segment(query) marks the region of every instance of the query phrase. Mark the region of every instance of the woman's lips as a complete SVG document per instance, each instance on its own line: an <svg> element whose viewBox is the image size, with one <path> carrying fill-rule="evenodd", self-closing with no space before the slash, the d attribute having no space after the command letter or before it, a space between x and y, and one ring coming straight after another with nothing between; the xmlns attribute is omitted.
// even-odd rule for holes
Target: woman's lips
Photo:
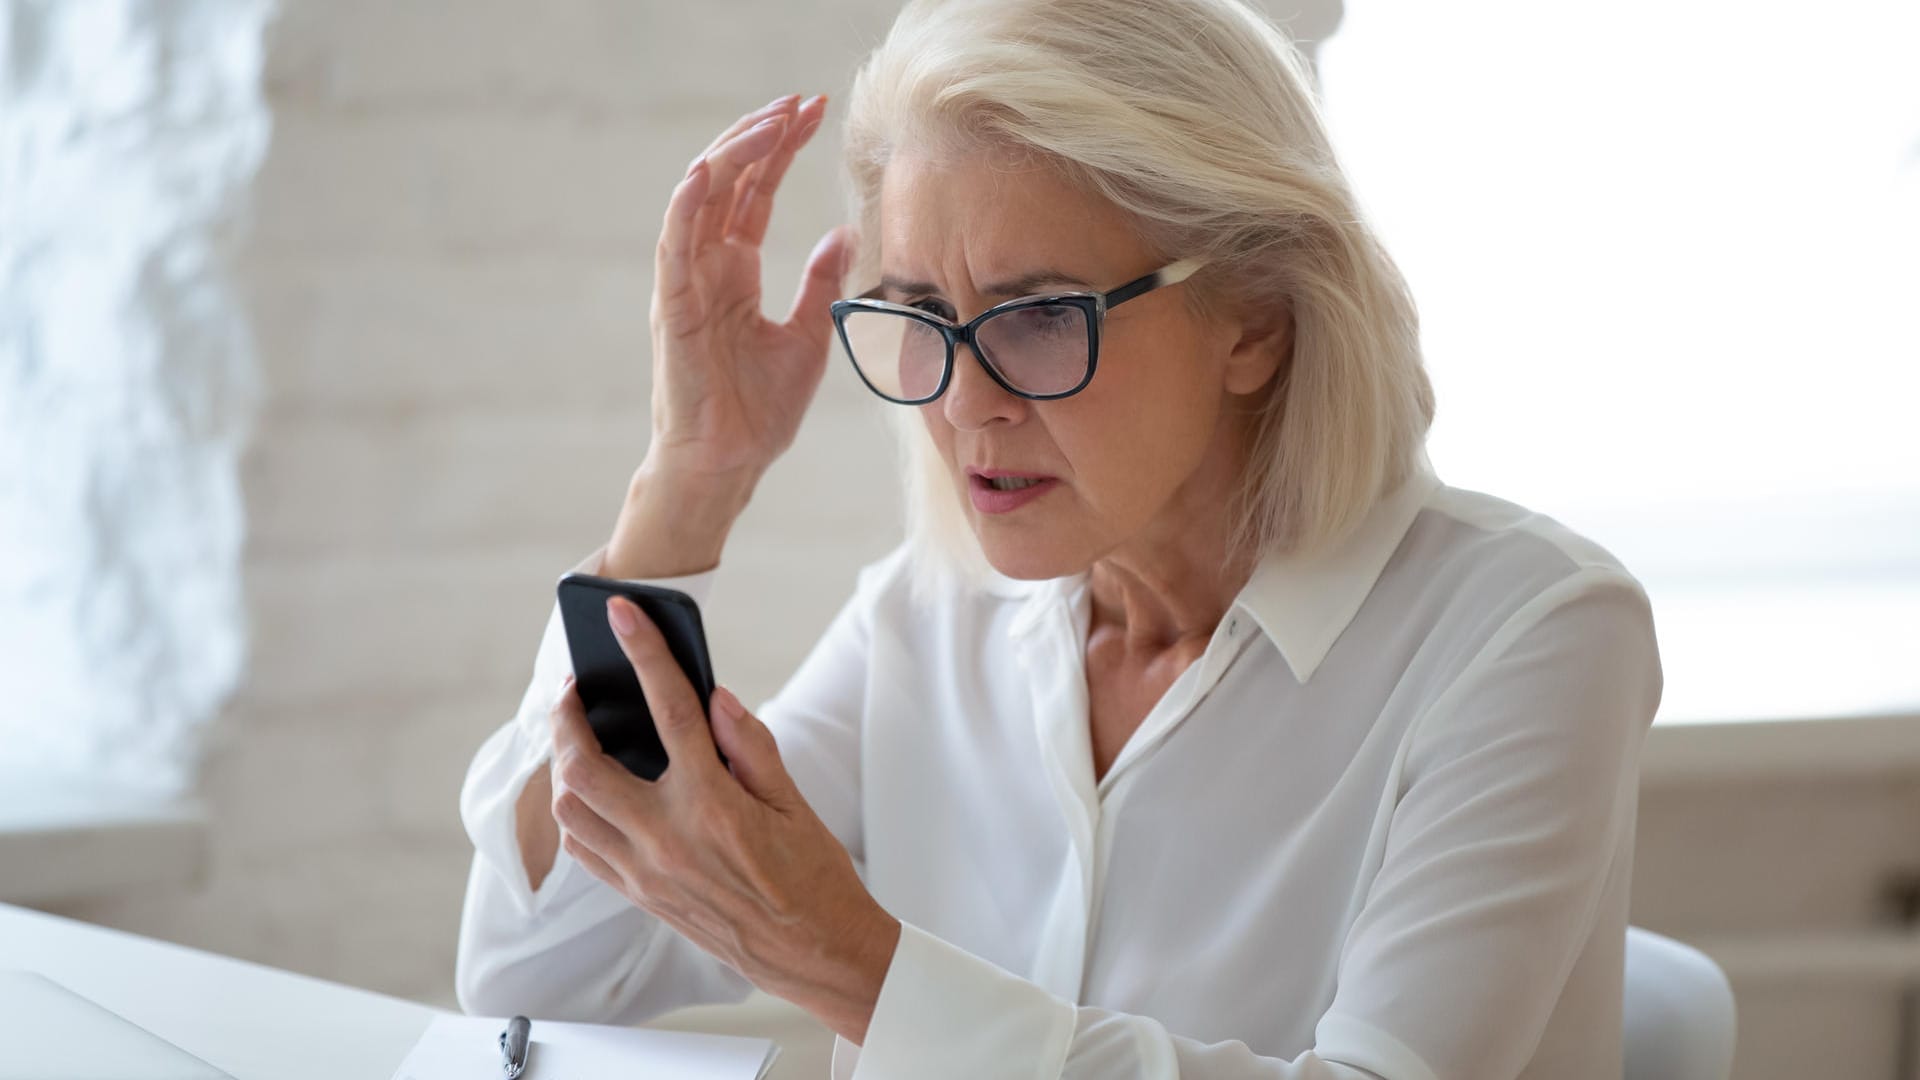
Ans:
<svg viewBox="0 0 1920 1080"><path fill-rule="evenodd" d="M975 509L983 513L998 514L1008 513L1026 505L1057 486L1060 482L1053 477L1040 478L1037 482L1020 489L1003 491L994 488L981 473L968 473L970 498ZM1000 475L1019 475L1015 474L995 474Z"/></svg>

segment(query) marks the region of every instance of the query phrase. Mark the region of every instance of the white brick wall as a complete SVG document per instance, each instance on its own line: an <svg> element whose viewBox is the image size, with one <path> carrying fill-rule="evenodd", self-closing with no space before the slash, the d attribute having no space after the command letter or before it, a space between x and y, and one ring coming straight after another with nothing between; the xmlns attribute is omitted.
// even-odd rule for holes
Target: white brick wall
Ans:
<svg viewBox="0 0 1920 1080"><path fill-rule="evenodd" d="M277 129L256 186L253 229L239 263L265 375L262 414L243 465L249 536L244 576L254 656L222 724L205 780L215 819L211 877L196 894L73 903L71 913L377 989L449 1003L453 945L470 848L457 820L457 789L472 751L517 703L558 575L606 537L647 439L651 258L666 195L693 156L733 117L787 90L842 94L858 55L892 15L886 2L813 9L803 19L783 5L551 4L532 17L522 4L286 2L268 34L267 93ZM851 373L833 369L799 438L735 533L708 617L720 677L753 701L773 693L845 597L858 566L886 551L898 534L885 432ZM767 247L767 307L783 314L807 250L842 214L831 126L798 159L781 192Z"/></svg>

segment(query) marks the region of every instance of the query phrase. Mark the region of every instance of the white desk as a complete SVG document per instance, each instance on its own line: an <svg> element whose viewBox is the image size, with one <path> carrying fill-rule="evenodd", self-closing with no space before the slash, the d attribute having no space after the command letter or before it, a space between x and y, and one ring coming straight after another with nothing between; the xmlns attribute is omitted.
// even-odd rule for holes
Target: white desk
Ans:
<svg viewBox="0 0 1920 1080"><path fill-rule="evenodd" d="M36 970L243 1080L284 1076L288 1080L388 1079L436 1011L421 1004L10 905L0 904L0 967Z"/></svg>
<svg viewBox="0 0 1920 1080"><path fill-rule="evenodd" d="M0 967L36 970L243 1080L388 1080L437 1010L418 1003L6 904L0 904ZM764 1005L706 1006L676 1010L648 1026L679 1030L775 1038L783 1050L768 1079L825 1076L832 1036L798 1009L758 994Z"/></svg>

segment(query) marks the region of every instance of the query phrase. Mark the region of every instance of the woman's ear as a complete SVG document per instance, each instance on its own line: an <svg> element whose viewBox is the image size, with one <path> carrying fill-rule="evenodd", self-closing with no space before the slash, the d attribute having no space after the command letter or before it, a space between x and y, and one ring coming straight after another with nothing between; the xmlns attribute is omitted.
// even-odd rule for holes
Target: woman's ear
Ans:
<svg viewBox="0 0 1920 1080"><path fill-rule="evenodd" d="M1241 395L1251 394L1265 387L1285 365L1292 361L1293 325L1290 308L1284 304L1267 311L1255 313L1241 320L1238 339L1227 358L1225 385L1229 392Z"/></svg>

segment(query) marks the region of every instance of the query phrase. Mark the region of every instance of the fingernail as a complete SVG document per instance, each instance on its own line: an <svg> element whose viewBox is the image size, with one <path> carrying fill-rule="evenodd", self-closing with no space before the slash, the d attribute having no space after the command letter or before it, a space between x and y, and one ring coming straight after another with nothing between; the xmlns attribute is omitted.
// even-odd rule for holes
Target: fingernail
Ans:
<svg viewBox="0 0 1920 1080"><path fill-rule="evenodd" d="M754 125L750 131L755 131L766 128L785 123L788 118L784 113L780 115L768 118Z"/></svg>
<svg viewBox="0 0 1920 1080"><path fill-rule="evenodd" d="M608 600L607 607L609 623L616 634L622 637L631 635L638 626L625 601L616 597Z"/></svg>
<svg viewBox="0 0 1920 1080"><path fill-rule="evenodd" d="M741 707L738 700L731 691L724 688L716 688L710 700L716 711L731 719L738 718L741 713Z"/></svg>

